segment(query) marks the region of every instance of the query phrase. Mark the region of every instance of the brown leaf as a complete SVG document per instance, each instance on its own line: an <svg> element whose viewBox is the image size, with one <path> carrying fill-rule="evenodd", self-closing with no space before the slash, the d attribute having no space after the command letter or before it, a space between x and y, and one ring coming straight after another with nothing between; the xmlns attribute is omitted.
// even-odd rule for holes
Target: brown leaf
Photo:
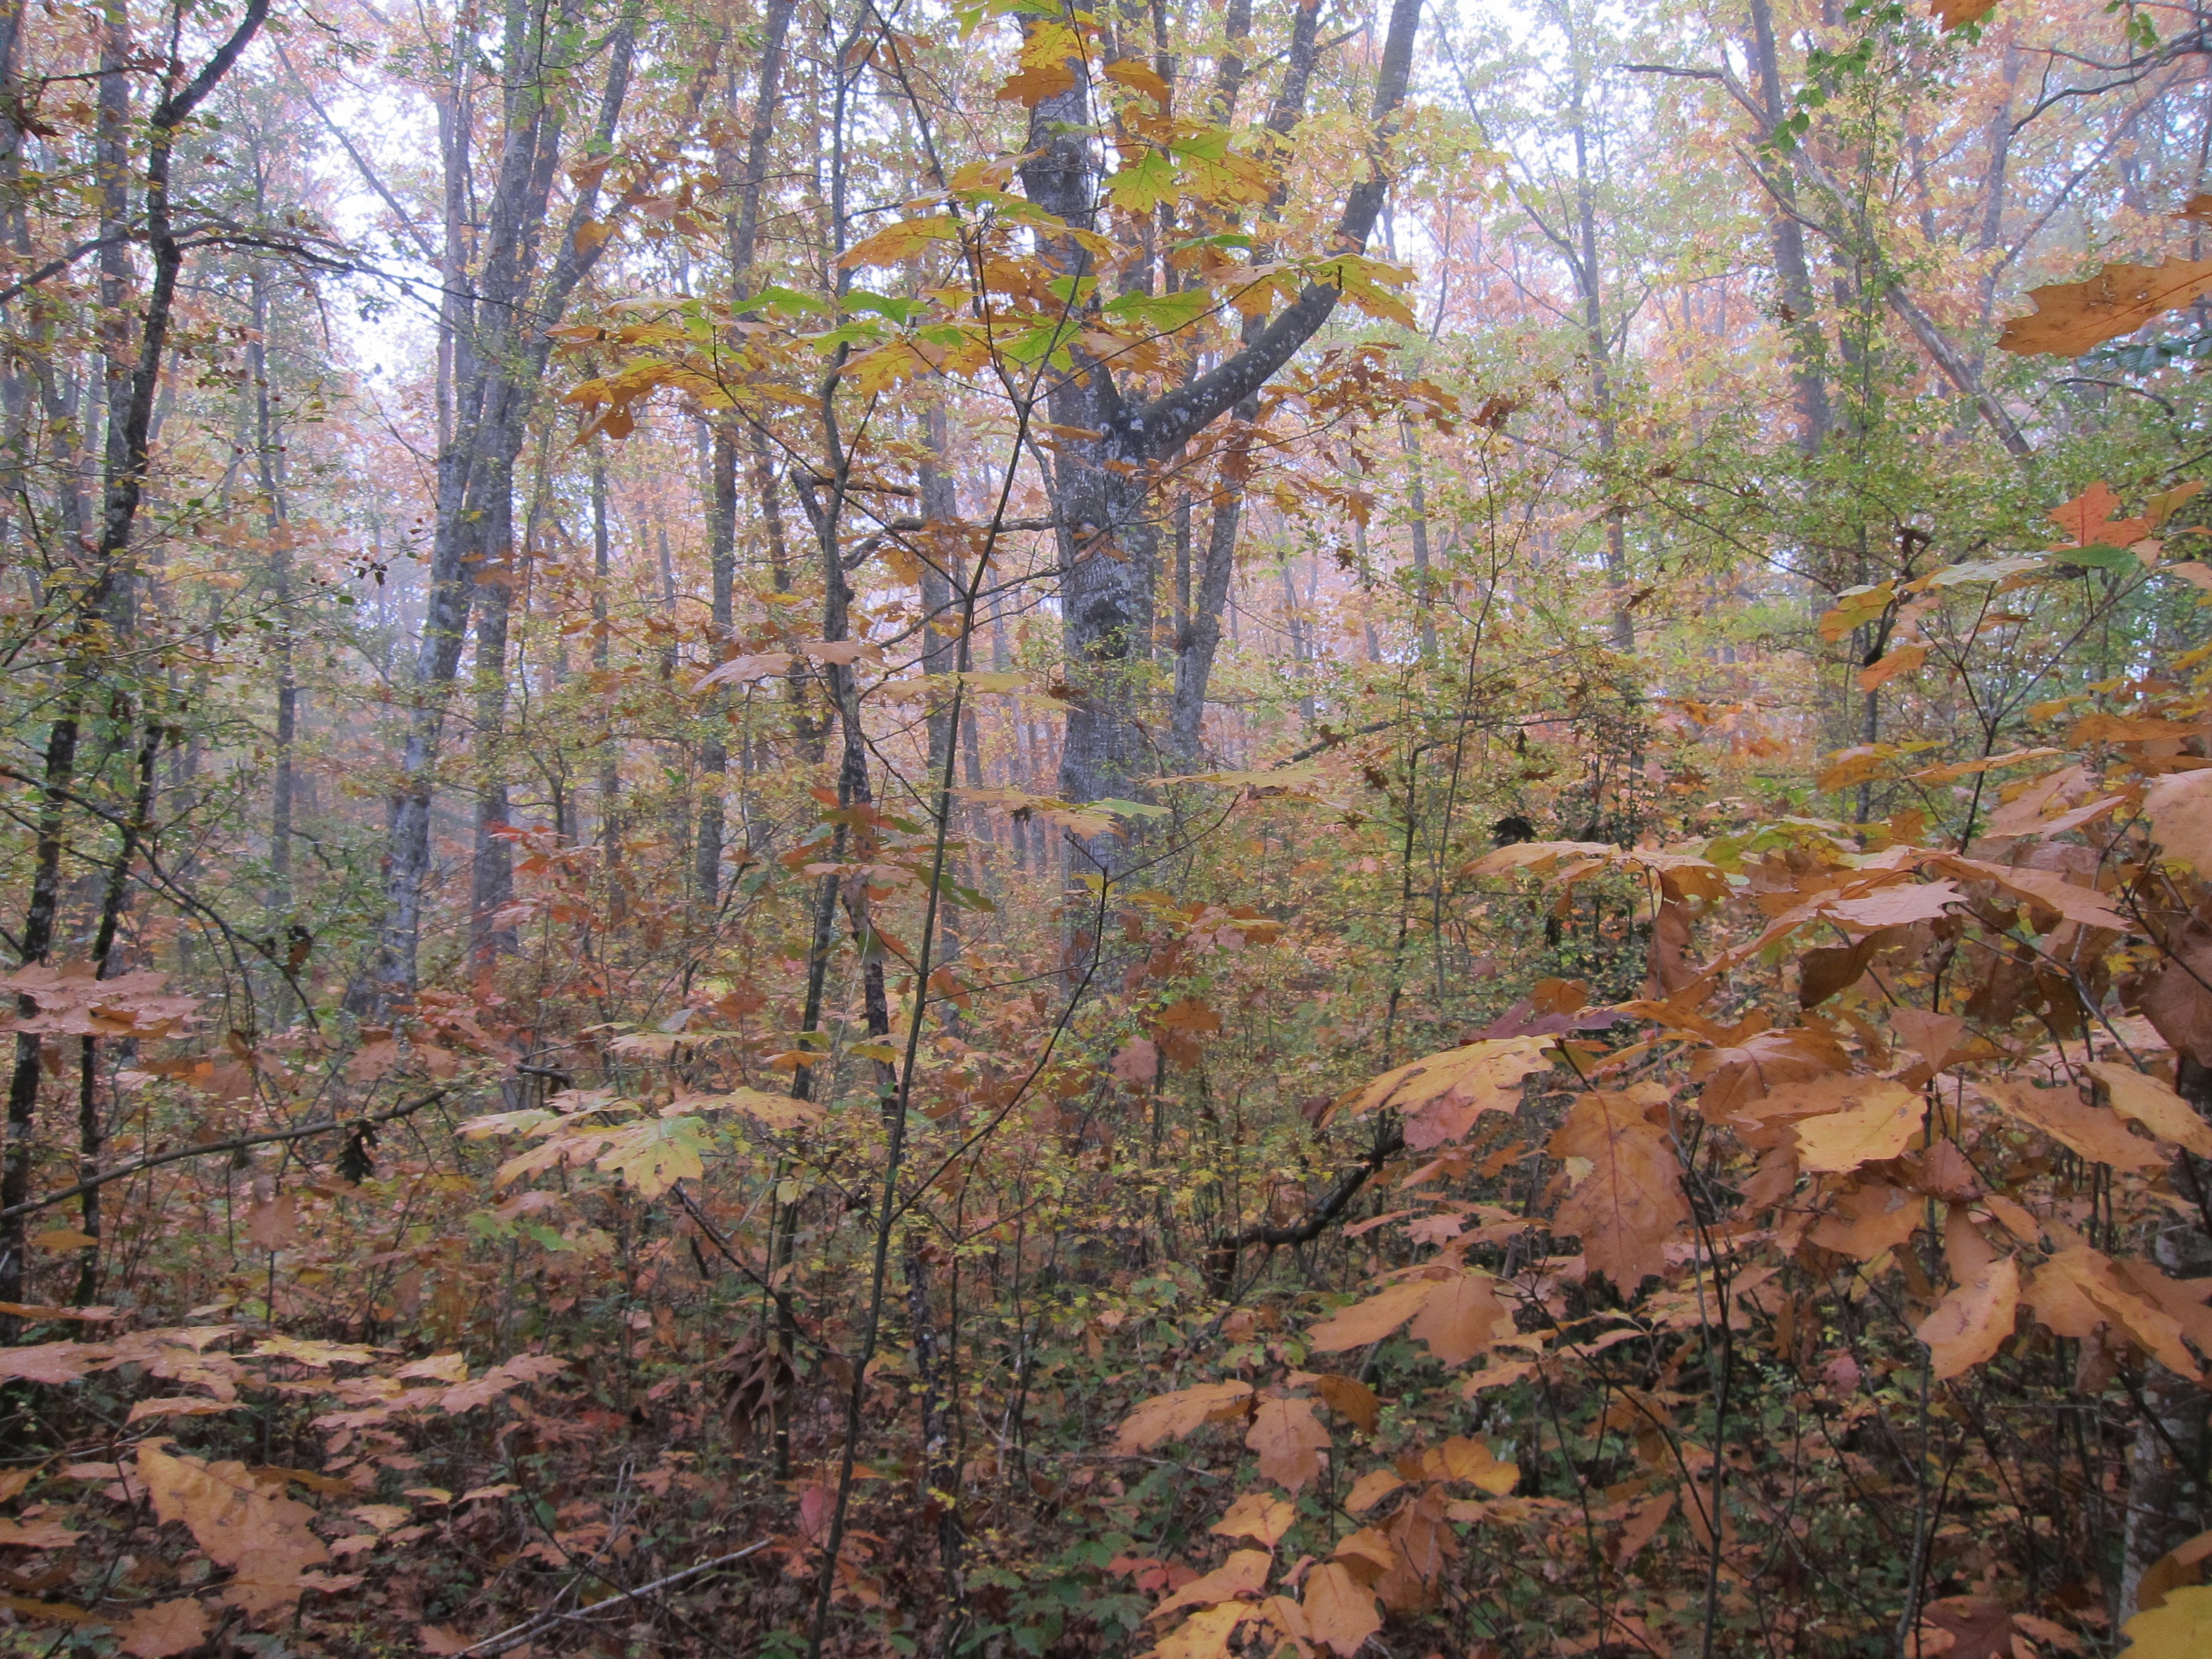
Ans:
<svg viewBox="0 0 2212 1659"><path fill-rule="evenodd" d="M1330 1435L1316 1416L1310 1399L1294 1397L1262 1400L1256 1410L1244 1444L1258 1454L1259 1473L1296 1494L1318 1475L1322 1464L1321 1454L1331 1446Z"/></svg>
<svg viewBox="0 0 2212 1659"><path fill-rule="evenodd" d="M1355 1423L1363 1432L1373 1433L1378 1421L1381 1401L1375 1391L1356 1378L1334 1374L1322 1374L1312 1376L1311 1385L1330 1407Z"/></svg>
<svg viewBox="0 0 2212 1659"><path fill-rule="evenodd" d="M1403 1281L1340 1310L1309 1328L1308 1341L1313 1352L1331 1352L1365 1346L1390 1334L1423 1307L1431 1292L1430 1280Z"/></svg>
<svg viewBox="0 0 2212 1659"><path fill-rule="evenodd" d="M1925 1220L1925 1201L1917 1194L1885 1183L1869 1183L1838 1197L1832 1210L1808 1235L1811 1243L1864 1262L1905 1243Z"/></svg>
<svg viewBox="0 0 2212 1659"><path fill-rule="evenodd" d="M168 1659L201 1645L207 1638L210 1625L204 1606L189 1596L138 1608L118 1627L121 1651L140 1659Z"/></svg>
<svg viewBox="0 0 2212 1659"><path fill-rule="evenodd" d="M1932 1067L1941 1071L1965 1030L1965 1021L1956 1016L1942 1014L1900 1006L1890 1010L1890 1024L1901 1038Z"/></svg>
<svg viewBox="0 0 2212 1659"><path fill-rule="evenodd" d="M41 1550L64 1548L83 1535L80 1531L72 1530L52 1520L37 1519L24 1521L0 1518L0 1547L18 1547Z"/></svg>
<svg viewBox="0 0 2212 1659"><path fill-rule="evenodd" d="M1350 1659L1382 1626L1374 1594L1340 1562L1323 1563L1309 1572L1303 1587L1302 1607L1311 1640L1329 1649L1342 1659Z"/></svg>
<svg viewBox="0 0 2212 1659"><path fill-rule="evenodd" d="M1150 1039L1139 1036L1133 1038L1115 1054L1109 1068L1113 1076L1133 1087L1149 1088L1153 1085L1159 1073L1159 1049Z"/></svg>
<svg viewBox="0 0 2212 1659"><path fill-rule="evenodd" d="M2154 781L2146 793L2143 809L2166 857L2187 861L2201 878L2212 882L2212 768L2169 774Z"/></svg>
<svg viewBox="0 0 2212 1659"><path fill-rule="evenodd" d="M1944 1659L2013 1659L2013 1620L2002 1603L1984 1597L1954 1596L1933 1601L1923 1610L1921 1650L1934 1655L1935 1644L1925 1640L1925 1632L1931 1628L1949 1637L1949 1644L1942 1649Z"/></svg>
<svg viewBox="0 0 2212 1659"><path fill-rule="evenodd" d="M2094 1335L2100 1326L2110 1326L2182 1376L2197 1376L2199 1365L2183 1340L2182 1325L2175 1317L2128 1285L2105 1255L2084 1245L2075 1245L2053 1255L2033 1273L2021 1295L2039 1322L2057 1335L2084 1340Z"/></svg>
<svg viewBox="0 0 2212 1659"><path fill-rule="evenodd" d="M1408 1335L1425 1343L1439 1363L1455 1367L1488 1350L1498 1334L1512 1330L1511 1317L1496 1294L1494 1279L1486 1272L1471 1268L1446 1280L1428 1280L1429 1294L1408 1328Z"/></svg>
<svg viewBox="0 0 2212 1659"><path fill-rule="evenodd" d="M1158 1396L1141 1403L1121 1424L1116 1432L1115 1449L1126 1453L1148 1451L1168 1440L1187 1435L1208 1422L1243 1418L1249 1410L1252 1390L1249 1382L1231 1382L1203 1385Z"/></svg>
<svg viewBox="0 0 2212 1659"><path fill-rule="evenodd" d="M1650 947L1650 975L1658 996L1670 996L1698 981L1700 973L1689 957L1692 939L1688 912L1686 904L1672 899L1662 901L1655 917Z"/></svg>
<svg viewBox="0 0 2212 1659"><path fill-rule="evenodd" d="M1954 1377L1991 1358L2013 1332L2019 1299L2020 1279L2016 1261L2008 1257L1991 1267L1978 1279L1954 1289L1918 1327L1915 1335L1929 1348L1936 1380Z"/></svg>
<svg viewBox="0 0 2212 1659"><path fill-rule="evenodd" d="M1677 1494L1670 1491L1641 1503L1632 1510L1611 1552L1615 1571L1625 1570L1653 1539L1673 1510Z"/></svg>
<svg viewBox="0 0 2212 1659"><path fill-rule="evenodd" d="M1680 1187L1680 1168L1666 1129L1648 1121L1650 1097L1640 1091L1586 1094L1578 1098L1548 1145L1553 1157L1586 1159L1591 1167L1561 1204L1553 1218L1553 1231L1579 1236L1589 1267L1605 1274L1624 1291L1633 1290L1644 1277L1665 1270L1664 1246L1692 1214Z"/></svg>
<svg viewBox="0 0 2212 1659"><path fill-rule="evenodd" d="M242 1463L204 1464L199 1459L169 1453L161 1444L149 1441L139 1446L137 1468L161 1521L185 1523L207 1556L235 1573L223 1596L257 1620L288 1609L298 1601L303 1570L330 1559L320 1540L307 1528L314 1510L296 1500L264 1495Z"/></svg>
<svg viewBox="0 0 2212 1659"><path fill-rule="evenodd" d="M2192 915L2168 941L2169 957L2148 981L2136 998L2139 1008L2168 1045L2191 1054L2201 1065L2212 1066L2212 927ZM0 1355L0 1366L5 1366L7 1357Z"/></svg>
<svg viewBox="0 0 2212 1659"><path fill-rule="evenodd" d="M2045 354L2069 357L2081 356L2102 342L2129 333L2164 312L2191 304L2212 288L2212 260L2192 261L2167 257L2156 267L2116 262L2085 282L2048 285L2029 291L2036 309L2031 316L2008 320L1997 343L2002 349L2021 355Z"/></svg>
<svg viewBox="0 0 2212 1659"><path fill-rule="evenodd" d="M472 1644L468 1638L451 1626L424 1625L417 1627L417 1636L425 1652L438 1656L451 1656L461 1653Z"/></svg>
<svg viewBox="0 0 2212 1659"><path fill-rule="evenodd" d="M1999 0L1935 0L1932 15L1942 30L1948 31L1955 29L1978 20L1994 9Z"/></svg>

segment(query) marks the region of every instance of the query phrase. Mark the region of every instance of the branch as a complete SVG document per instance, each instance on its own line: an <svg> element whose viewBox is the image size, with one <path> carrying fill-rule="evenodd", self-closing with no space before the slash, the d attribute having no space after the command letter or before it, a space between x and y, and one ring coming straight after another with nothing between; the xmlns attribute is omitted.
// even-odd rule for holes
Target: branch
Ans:
<svg viewBox="0 0 2212 1659"><path fill-rule="evenodd" d="M1234 1254L1251 1246L1291 1247L1312 1241L1342 1213L1368 1180L1405 1148L1402 1130L1395 1123L1382 1132L1363 1161L1343 1172L1334 1187L1297 1222L1284 1227L1256 1224L1237 1234L1217 1237L1213 1249Z"/></svg>
<svg viewBox="0 0 2212 1659"><path fill-rule="evenodd" d="M1171 455L1200 429L1261 388L1327 321L1341 294L1338 287L1313 283L1240 350L1213 370L1152 401L1127 421L1133 447L1147 459ZM1390 185L1384 154L1407 90L1422 6L1421 0L1394 0L1370 115L1376 130L1369 175L1350 191L1337 227L1337 240L1346 252L1363 252Z"/></svg>
<svg viewBox="0 0 2212 1659"><path fill-rule="evenodd" d="M147 1170L194 1158L241 1151L259 1146L288 1142L343 1130L360 1131L409 1117L447 1096L451 1088L441 1088L426 1096L381 1114L349 1120L333 1119L293 1128L234 1138L226 1141L201 1144L145 1158L102 1174L69 1188L0 1210L0 1220L5 1220L62 1202Z"/></svg>

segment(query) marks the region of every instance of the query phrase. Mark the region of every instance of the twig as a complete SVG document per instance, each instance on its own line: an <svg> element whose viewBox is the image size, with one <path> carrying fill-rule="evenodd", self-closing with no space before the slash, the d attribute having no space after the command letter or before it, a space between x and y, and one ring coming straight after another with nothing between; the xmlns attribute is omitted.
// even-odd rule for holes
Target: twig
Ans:
<svg viewBox="0 0 2212 1659"><path fill-rule="evenodd" d="M424 1097L381 1114L355 1119L331 1119L289 1129L235 1138L229 1140L200 1144L151 1156L106 1172L70 1188L0 1210L0 1221L45 1208L147 1170L192 1158L236 1152L258 1146L293 1141L333 1132L363 1129L404 1119L447 1097L451 1088L441 1088Z"/></svg>
<svg viewBox="0 0 2212 1659"><path fill-rule="evenodd" d="M634 1601L680 1582L741 1560L765 1548L770 1540L763 1539L731 1553L678 1571L634 1589L616 1586L617 1595L583 1608L546 1615L538 1615L458 1651L453 1659L468 1659L469 1655L496 1655L532 1634L562 1622L584 1620L601 1612L619 1597Z"/></svg>

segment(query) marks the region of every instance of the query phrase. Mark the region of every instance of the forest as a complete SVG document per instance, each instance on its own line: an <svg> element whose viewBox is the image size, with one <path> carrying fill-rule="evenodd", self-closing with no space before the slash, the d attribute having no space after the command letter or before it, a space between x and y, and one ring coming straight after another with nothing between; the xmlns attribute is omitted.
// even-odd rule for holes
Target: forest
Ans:
<svg viewBox="0 0 2212 1659"><path fill-rule="evenodd" d="M155 1659L2206 1659L2212 1648L2212 13L2198 0L0 0L0 932L9 1084L0 1158L0 1656Z"/></svg>

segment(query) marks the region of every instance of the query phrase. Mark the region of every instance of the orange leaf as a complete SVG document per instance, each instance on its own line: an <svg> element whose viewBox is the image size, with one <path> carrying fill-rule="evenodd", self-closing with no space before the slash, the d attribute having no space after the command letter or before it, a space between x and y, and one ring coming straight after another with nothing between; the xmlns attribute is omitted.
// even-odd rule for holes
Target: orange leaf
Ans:
<svg viewBox="0 0 2212 1659"><path fill-rule="evenodd" d="M1330 1352L1365 1346L1392 1334L1425 1304L1431 1289L1431 1281L1417 1280L1396 1284L1344 1310L1310 1328L1308 1333L1309 1346L1314 1352Z"/></svg>
<svg viewBox="0 0 2212 1659"><path fill-rule="evenodd" d="M2021 355L2045 354L2071 357L2081 355L2102 342L2130 332L2161 313L2191 304L2212 288L2212 260L2194 261L2169 258L2155 267L2117 262L2085 282L2044 286L2029 292L2036 309L2031 316L2008 320L1997 343L2002 349Z"/></svg>
<svg viewBox="0 0 2212 1659"><path fill-rule="evenodd" d="M1330 1448L1331 1437L1316 1415L1312 1401L1302 1397L1265 1399L1258 1407L1244 1443L1258 1454L1258 1472L1296 1494L1320 1474L1322 1452Z"/></svg>
<svg viewBox="0 0 2212 1659"><path fill-rule="evenodd" d="M1265 1585L1273 1564L1267 1551L1244 1550L1232 1552L1224 1566L1189 1582L1156 1607L1146 1618L1154 1620L1184 1607L1208 1607L1261 1590Z"/></svg>
<svg viewBox="0 0 2212 1659"><path fill-rule="evenodd" d="M1886 1160L1901 1154L1924 1127L1925 1103L1918 1093L1891 1080L1868 1079L1844 1094L1844 1109L1798 1121L1795 1126L1802 1167L1809 1173L1848 1173L1868 1163Z"/></svg>
<svg viewBox="0 0 2212 1659"><path fill-rule="evenodd" d="M1240 1418L1249 1409L1251 1385L1239 1381L1200 1386L1158 1396L1141 1403L1121 1425L1116 1435L1116 1449L1125 1453L1149 1450L1167 1441L1192 1432L1207 1422Z"/></svg>
<svg viewBox="0 0 2212 1659"><path fill-rule="evenodd" d="M2116 1110L2165 1141L2181 1146L2198 1157L2212 1158L2212 1127L2185 1099L2159 1079L2113 1062L2093 1062L2084 1067L2106 1086Z"/></svg>
<svg viewBox="0 0 2212 1659"><path fill-rule="evenodd" d="M1374 1593L1360 1583L1343 1564L1332 1561L1316 1567L1304 1580L1302 1605L1311 1640L1328 1648L1342 1659L1349 1659L1382 1626Z"/></svg>
<svg viewBox="0 0 2212 1659"><path fill-rule="evenodd" d="M1225 1516L1208 1530L1218 1536L1251 1538L1272 1549L1296 1521L1296 1509L1293 1504L1268 1493L1253 1492L1241 1494Z"/></svg>
<svg viewBox="0 0 2212 1659"><path fill-rule="evenodd" d="M204 1606L196 1600L187 1597L137 1608L119 1627L120 1650L138 1659L167 1659L201 1645L208 1638L209 1621Z"/></svg>
<svg viewBox="0 0 2212 1659"><path fill-rule="evenodd" d="M1481 1270L1471 1269L1443 1281L1426 1281L1429 1293L1408 1328L1408 1334L1425 1344L1437 1359L1446 1365L1460 1365L1489 1349L1497 1333L1512 1330L1510 1316L1496 1295L1492 1277Z"/></svg>
<svg viewBox="0 0 2212 1659"><path fill-rule="evenodd" d="M1863 669L1856 678L1861 691L1872 691L1899 674L1915 671L1923 665L1929 654L1928 647L1917 644L1908 644L1892 650L1876 662Z"/></svg>
<svg viewBox="0 0 2212 1659"><path fill-rule="evenodd" d="M1994 9L1999 0L1936 0L1931 14L1942 30L1951 31L1978 20Z"/></svg>
<svg viewBox="0 0 2212 1659"><path fill-rule="evenodd" d="M1330 1407L1353 1421L1364 1432L1374 1432L1379 1416L1381 1401L1373 1390L1356 1378L1332 1374L1313 1376L1311 1384Z"/></svg>
<svg viewBox="0 0 2212 1659"><path fill-rule="evenodd" d="M1991 1080L1975 1085L2011 1116L2035 1128L2088 1162L2122 1170L2154 1168L2165 1164L2166 1157L2154 1143L2130 1134L2124 1121L2112 1110L2083 1105L2071 1089L2041 1090L2033 1086Z"/></svg>
<svg viewBox="0 0 2212 1659"><path fill-rule="evenodd" d="M1399 1066L1373 1079L1350 1105L1350 1115L1389 1108L1406 1113L1405 1138L1409 1147L1420 1152L1462 1137L1483 1112L1515 1110L1519 1106L1522 1079L1547 1067L1547 1037L1522 1036L1479 1042Z"/></svg>
<svg viewBox="0 0 2212 1659"><path fill-rule="evenodd" d="M1955 1287L1917 1328L1915 1335L1929 1348L1935 1380L1948 1380L1990 1359L2013 1332L2021 1290L2017 1261L2008 1257L1994 1264L1972 1282Z"/></svg>

